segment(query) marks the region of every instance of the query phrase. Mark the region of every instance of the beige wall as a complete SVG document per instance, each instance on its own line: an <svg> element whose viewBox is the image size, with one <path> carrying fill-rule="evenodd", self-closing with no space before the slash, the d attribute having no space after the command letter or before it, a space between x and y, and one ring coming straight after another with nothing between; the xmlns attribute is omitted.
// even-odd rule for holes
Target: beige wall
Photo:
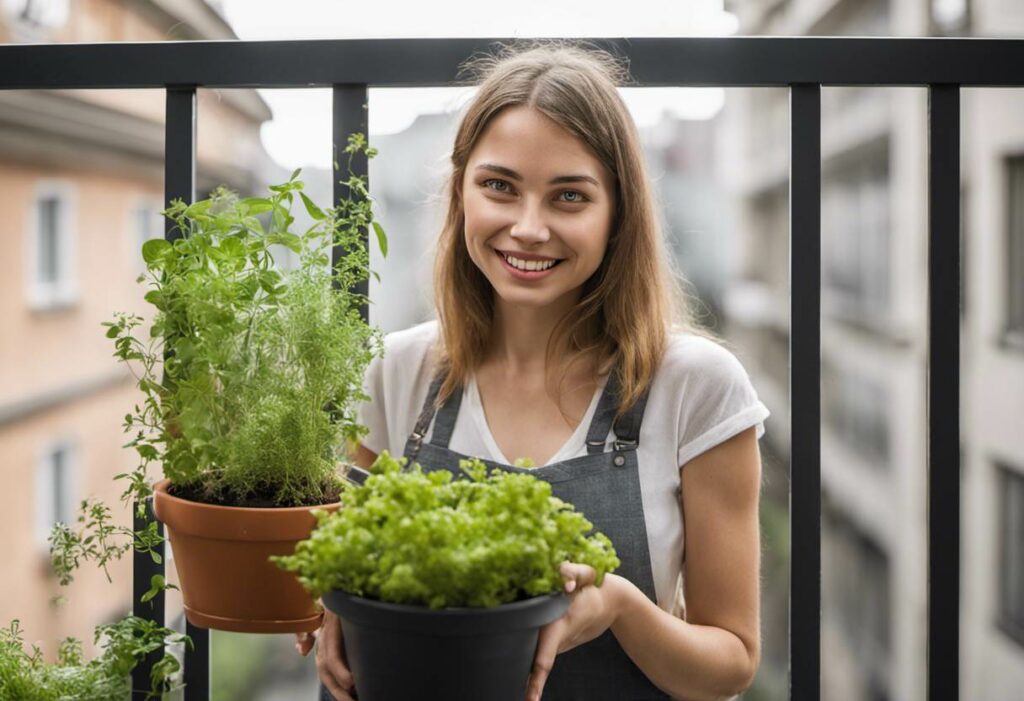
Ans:
<svg viewBox="0 0 1024 701"><path fill-rule="evenodd" d="M105 337L101 322L112 320L114 310L149 314L141 298L146 286L134 283L139 271L136 264L137 238L130 219L131 209L143 196L159 202L162 196L160 183L141 183L104 173L62 173L0 164L0 201L5 212L6 253L0 260L0 315L4 320L4 336L0 343L0 406L39 392L116 371L118 360L112 357L114 343ZM65 183L70 187L77 253L72 264L79 291L77 304L58 310L32 311L26 297L30 219L37 184L48 179Z"/></svg>
<svg viewBox="0 0 1024 701"><path fill-rule="evenodd" d="M0 549L5 555L0 582L0 626L19 618L27 643L37 643L52 662L59 641L70 635L81 639L88 655L93 653L93 628L127 613L132 606L131 555L110 566L111 584L94 564L85 564L70 587L61 588L52 574L45 545L37 543L37 475L40 450L56 438L75 441L77 456L72 504L92 495L110 506L116 524L130 526L132 512L118 499L126 484L112 478L137 466L136 451L120 447L130 438L123 431L123 418L143 399L129 370L113 356L114 346L101 324L119 310L150 316L150 307L141 300L147 286L134 281L142 271L134 209L145 203L156 209L163 207L163 178L138 176L139 172L162 172L162 160L151 155L162 152L162 139L103 167L56 145L49 146L59 167L46 166L0 151L0 310L0 414L0 454L0 486L4 491L0 520ZM47 183L59 183L70 195L74 255L71 262L78 295L69 306L34 312L27 291L32 220L37 189ZM198 92L200 119L198 149L199 171L218 178L260 167L268 158L259 140L259 125L269 112L253 94L223 95L211 90ZM62 42L151 41L181 38L182 24L173 29L157 24L168 19L141 15L145 4L97 0L71 0L67 25L35 40ZM70 90L65 92L81 105L95 104L160 125L164 120L164 90ZM12 412L52 392L70 392L72 397L31 412ZM217 40L230 33L211 18L205 28L187 28L191 34ZM0 42L31 40L11 30L0 11ZM206 22L209 16L198 0L187 0L181 7ZM47 125L58 139L73 138L51 125L75 116L63 113ZM168 595L168 613L180 610L180 596ZM60 594L68 599L61 607L49 603ZM74 388L84 384L93 389L74 393Z"/></svg>
<svg viewBox="0 0 1024 701"><path fill-rule="evenodd" d="M68 635L80 638L88 652L93 645L93 626L130 610L132 586L130 556L109 566L112 583L108 582L100 569L89 563L81 569L72 585L62 588L51 572L47 551L38 546L35 539L35 471L38 449L53 437L70 437L78 443L78 488L75 501L91 496L101 499L110 507L114 523L125 526L131 525L131 514L118 499L124 483L112 480L113 475L132 469L136 463L132 453L119 447L126 441L121 432L121 421L136 399L133 382L124 384L5 427L0 432L0 443L3 447L4 510L0 510L0 544L5 557L5 574L0 579L0 621L6 626L11 619L19 618L27 642L37 642L51 661L59 641ZM52 608L49 600L59 595L66 597L67 604Z"/></svg>

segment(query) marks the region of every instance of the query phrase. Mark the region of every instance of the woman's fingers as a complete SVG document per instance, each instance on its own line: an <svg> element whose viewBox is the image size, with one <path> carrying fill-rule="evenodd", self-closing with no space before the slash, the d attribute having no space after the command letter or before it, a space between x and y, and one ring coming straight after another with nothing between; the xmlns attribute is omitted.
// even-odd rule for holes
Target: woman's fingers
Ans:
<svg viewBox="0 0 1024 701"><path fill-rule="evenodd" d="M538 639L538 643L530 676L528 682L526 697L526 701L539 701L546 681L554 664L560 643L564 627L564 619L559 619L542 627Z"/></svg>
<svg viewBox="0 0 1024 701"><path fill-rule="evenodd" d="M565 590L570 593L581 589L585 586L592 584L596 581L596 571L589 565L574 563L566 561L561 564L560 568L560 572L565 582Z"/></svg>
<svg viewBox="0 0 1024 701"><path fill-rule="evenodd" d="M354 681L345 658L341 625L337 616L329 611L325 611L324 620L316 644L316 662L318 675L326 688L337 701L351 701L354 697Z"/></svg>
<svg viewBox="0 0 1024 701"><path fill-rule="evenodd" d="M305 656L310 652L316 640L316 632L304 632L300 633L296 633L296 641L295 645L297 650L300 655Z"/></svg>

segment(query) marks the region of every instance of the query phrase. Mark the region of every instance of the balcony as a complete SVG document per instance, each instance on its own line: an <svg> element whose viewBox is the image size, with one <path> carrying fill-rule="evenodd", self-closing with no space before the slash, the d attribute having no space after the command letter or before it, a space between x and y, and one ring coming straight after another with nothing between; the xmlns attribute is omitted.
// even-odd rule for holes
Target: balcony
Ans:
<svg viewBox="0 0 1024 701"><path fill-rule="evenodd" d="M805 38L607 39L594 41L629 58L631 72L641 86L777 87L789 90L789 284L789 396L792 413L789 431L791 490L790 699L820 699L821 579L821 238L821 86L920 86L928 88L928 178L929 244L928 267L928 507L928 622L928 699L935 701L958 698L960 637L959 618L946 612L959 610L960 416L959 228L960 89L964 87L1020 87L1024 81L1017 68L1024 59L1024 40ZM196 91L200 88L330 88L333 92L333 144L344 145L350 133L368 131L367 92L370 87L420 87L453 85L459 63L492 42L485 39L378 39L263 42L232 41L0 46L0 65L11 67L0 74L0 90L161 89L166 91L165 202L178 197L192 202L196 195ZM191 701L208 698L210 674L208 632L189 625L187 631L197 645L185 655L185 698ZM150 577L163 571L144 554L134 560L135 602L149 587ZM135 614L163 621L165 603L159 597L154 608L139 607ZM142 664L135 672L136 686L146 687L150 666Z"/></svg>

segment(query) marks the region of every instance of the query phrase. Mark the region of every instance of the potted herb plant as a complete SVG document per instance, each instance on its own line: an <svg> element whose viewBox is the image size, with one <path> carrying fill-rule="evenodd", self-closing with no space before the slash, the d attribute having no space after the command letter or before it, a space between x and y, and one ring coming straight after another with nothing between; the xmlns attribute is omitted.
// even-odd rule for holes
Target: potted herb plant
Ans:
<svg viewBox="0 0 1024 701"><path fill-rule="evenodd" d="M337 512L315 511L318 527L287 556L271 558L278 566L297 575L300 582L342 620L346 651L359 698L364 701L424 697L451 699L521 700L525 691L541 627L564 614L569 603L558 566L566 560L587 564L595 569L597 585L620 564L611 541L601 533L589 534L593 525L570 504L552 496L550 484L528 474L491 470L480 460L462 460L459 465L466 479L454 479L448 470L424 472L417 463L406 469L406 457L396 460L383 450L362 486L347 489ZM450 661L459 661L460 675L450 675Z"/></svg>
<svg viewBox="0 0 1024 701"><path fill-rule="evenodd" d="M315 631L323 612L296 579L269 562L268 557L290 553L315 525L312 509L337 510L344 485L336 471L347 447L366 433L356 420L365 367L383 348L381 332L365 323L359 308L369 300L356 289L369 277L369 254L361 233L372 225L382 253L386 254L386 235L374 218L364 177L354 176L343 182L354 195L332 208L320 208L305 194L297 169L286 183L271 186L269 196L242 198L221 186L209 198L189 205L176 199L165 212L183 235L174 241L150 240L141 247L147 270L137 281L150 283L144 299L156 309L150 326L137 336L143 317L122 312L104 324L122 362L141 364L137 379L144 401L125 417L124 430L135 435L125 446L137 451L141 462L134 471L116 476L129 482L121 499L135 502L140 518L151 495L156 518L165 524L174 555L187 619L196 626L236 632L273 633ZM304 233L294 233L291 208L299 199L315 223ZM282 271L271 253L276 244L298 253L298 265ZM374 157L362 133L355 133L345 149L350 161L358 151ZM147 531L136 533L136 546L150 548L159 539L152 521ZM80 537L77 542L82 557L108 557L110 547L82 550ZM159 461L164 478L151 485L147 466ZM330 257L335 245L346 253L334 266ZM155 591L168 586L162 580L154 583ZM69 537L64 552L76 542Z"/></svg>

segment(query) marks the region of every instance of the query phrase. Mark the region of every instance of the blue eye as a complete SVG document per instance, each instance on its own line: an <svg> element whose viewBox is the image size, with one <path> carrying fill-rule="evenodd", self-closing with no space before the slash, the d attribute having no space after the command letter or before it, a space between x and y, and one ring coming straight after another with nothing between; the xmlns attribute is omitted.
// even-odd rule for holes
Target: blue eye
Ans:
<svg viewBox="0 0 1024 701"><path fill-rule="evenodd" d="M505 185L509 184L506 181L498 179L488 179L483 182L484 188L488 187L488 183L500 183ZM501 190L496 190L499 192L504 192ZM493 188L487 188L489 189L495 189Z"/></svg>
<svg viewBox="0 0 1024 701"><path fill-rule="evenodd" d="M558 194L563 195L570 193L576 196L574 199L567 200L563 200L563 202L573 204L580 203L590 200L582 192L574 190L563 190ZM493 178L483 181L482 185L486 188L502 193L507 193L509 190L496 189L488 186L491 183L499 183L508 186L508 182L501 179Z"/></svg>

